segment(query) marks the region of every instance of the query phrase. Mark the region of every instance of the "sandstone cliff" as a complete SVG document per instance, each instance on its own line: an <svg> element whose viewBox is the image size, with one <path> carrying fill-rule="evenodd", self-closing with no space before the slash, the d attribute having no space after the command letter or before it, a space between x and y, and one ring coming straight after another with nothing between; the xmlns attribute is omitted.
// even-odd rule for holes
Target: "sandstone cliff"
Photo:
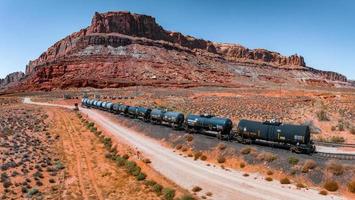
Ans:
<svg viewBox="0 0 355 200"><path fill-rule="evenodd" d="M297 83L306 78L311 79L323 79L331 81L346 81L346 77L338 73L322 71L307 67L303 57L296 54L291 56L284 56L278 53L262 49L249 49L240 45L216 43L184 35L178 32L167 31L157 24L154 18L146 15L140 15L127 12L110 12L106 13L95 13L90 26L72 34L57 42L35 60L30 62L26 67L27 79L20 85L24 89L46 89L73 87L116 87L135 84L160 84L195 85L236 84L234 76L239 75L245 76L246 72L239 73L245 69L234 69L239 66L252 67L247 71L262 71L266 67L265 75L259 74L262 80L271 80L280 79L278 73L285 73Z"/></svg>
<svg viewBox="0 0 355 200"><path fill-rule="evenodd" d="M0 87L4 87L12 83L16 83L20 81L25 75L23 72L14 72L12 73L7 75L4 79L0 79Z"/></svg>

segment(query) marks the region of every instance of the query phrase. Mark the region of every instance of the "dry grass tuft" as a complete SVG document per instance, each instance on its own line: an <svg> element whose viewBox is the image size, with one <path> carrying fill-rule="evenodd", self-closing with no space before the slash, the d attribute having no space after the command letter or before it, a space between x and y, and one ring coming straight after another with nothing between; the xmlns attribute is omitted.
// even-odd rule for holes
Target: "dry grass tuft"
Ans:
<svg viewBox="0 0 355 200"><path fill-rule="evenodd" d="M271 181L273 180L272 177L266 177L265 180L270 182Z"/></svg>
<svg viewBox="0 0 355 200"><path fill-rule="evenodd" d="M339 188L338 183L336 181L332 180L328 180L324 183L323 187L327 190L333 192L338 190Z"/></svg>
<svg viewBox="0 0 355 200"><path fill-rule="evenodd" d="M202 188L198 186L194 186L192 189L193 192L198 192L202 190Z"/></svg>
<svg viewBox="0 0 355 200"><path fill-rule="evenodd" d="M225 157L224 157L220 155L217 157L217 162L220 163L224 163L226 161Z"/></svg>
<svg viewBox="0 0 355 200"><path fill-rule="evenodd" d="M306 188L306 186L305 185L301 183L297 183L296 186L298 188Z"/></svg>
<svg viewBox="0 0 355 200"><path fill-rule="evenodd" d="M186 138L187 141L190 142L194 140L192 139L194 139L192 135L187 135Z"/></svg>
<svg viewBox="0 0 355 200"><path fill-rule="evenodd" d="M349 192L354 193L355 193L355 179L353 180L347 184L347 185Z"/></svg>
<svg viewBox="0 0 355 200"><path fill-rule="evenodd" d="M241 162L240 164L240 168L244 168L246 166L244 162Z"/></svg>
<svg viewBox="0 0 355 200"><path fill-rule="evenodd" d="M318 193L325 196L329 193L326 191L326 190L323 190Z"/></svg>
<svg viewBox="0 0 355 200"><path fill-rule="evenodd" d="M307 173L310 169L314 169L317 165L317 163L313 160L309 160L311 159L307 160L306 160L302 168L302 172L305 173Z"/></svg>
<svg viewBox="0 0 355 200"><path fill-rule="evenodd" d="M248 173L244 173L243 175L244 177L248 177L250 175Z"/></svg>
<svg viewBox="0 0 355 200"><path fill-rule="evenodd" d="M221 142L218 146L218 149L221 150L225 150L226 149L226 145L222 143Z"/></svg>
<svg viewBox="0 0 355 200"><path fill-rule="evenodd" d="M344 172L344 168L341 164L334 161L331 161L328 163L327 170L331 171L332 174L338 176L343 174Z"/></svg>
<svg viewBox="0 0 355 200"><path fill-rule="evenodd" d="M246 155L250 153L251 152L251 148L250 147L246 147L241 149L241 153Z"/></svg>
<svg viewBox="0 0 355 200"><path fill-rule="evenodd" d="M203 161L207 160L207 156L205 155L201 155L200 159Z"/></svg>
<svg viewBox="0 0 355 200"><path fill-rule="evenodd" d="M273 172L270 170L268 170L267 173L267 175L273 175Z"/></svg>
<svg viewBox="0 0 355 200"><path fill-rule="evenodd" d="M277 157L273 154L269 152L260 152L262 153L258 154L257 159L268 162L271 162L277 159Z"/></svg>
<svg viewBox="0 0 355 200"><path fill-rule="evenodd" d="M289 179L286 177L284 179L283 177L280 181L281 184L290 184L291 183Z"/></svg>

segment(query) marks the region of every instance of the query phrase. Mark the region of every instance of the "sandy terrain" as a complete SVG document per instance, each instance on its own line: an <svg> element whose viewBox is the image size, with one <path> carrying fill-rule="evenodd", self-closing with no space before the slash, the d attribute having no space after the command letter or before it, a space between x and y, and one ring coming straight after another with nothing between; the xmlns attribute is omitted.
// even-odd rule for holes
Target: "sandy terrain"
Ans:
<svg viewBox="0 0 355 200"><path fill-rule="evenodd" d="M100 200L109 199L142 199L143 197L148 200L160 199L156 194L146 189L142 183L137 181L122 169L117 168L113 162L105 158L106 150L97 138L84 127L73 112L64 111L61 109L49 108L50 115L56 123L54 128L54 132L61 136L61 149L60 153L63 157L66 168L66 172L65 183L63 187L62 195L63 199L96 199Z"/></svg>
<svg viewBox="0 0 355 200"><path fill-rule="evenodd" d="M212 192L214 199L341 199L341 197L331 195L325 196L318 195L318 191L310 189L306 190L302 189L297 189L293 186L283 186L277 182L265 183L261 176L254 174L248 177L244 177L241 173L233 170L227 171L220 168L214 168L201 161L192 161L192 159L183 157L178 155L171 150L162 146L157 142L131 130L114 123L109 119L96 111L87 109L81 109L82 112L86 114L100 125L108 130L119 138L136 147L147 155L152 161L152 166L163 175L168 177L179 185L188 189L198 185L205 191ZM37 105L48 105L45 103L40 103ZM24 101L30 103L29 98Z"/></svg>

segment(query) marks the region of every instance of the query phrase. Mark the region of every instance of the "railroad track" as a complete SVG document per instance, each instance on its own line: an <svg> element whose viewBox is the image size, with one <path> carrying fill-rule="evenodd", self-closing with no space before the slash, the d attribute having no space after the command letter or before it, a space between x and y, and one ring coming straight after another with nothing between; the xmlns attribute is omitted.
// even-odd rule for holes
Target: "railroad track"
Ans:
<svg viewBox="0 0 355 200"><path fill-rule="evenodd" d="M311 155L327 159L331 159L346 160L355 160L355 154L351 154L337 153L329 153L321 152L317 152Z"/></svg>
<svg viewBox="0 0 355 200"><path fill-rule="evenodd" d="M322 142L314 141L314 144L317 145L321 146L334 147L346 147L355 148L355 144L343 143L336 143Z"/></svg>

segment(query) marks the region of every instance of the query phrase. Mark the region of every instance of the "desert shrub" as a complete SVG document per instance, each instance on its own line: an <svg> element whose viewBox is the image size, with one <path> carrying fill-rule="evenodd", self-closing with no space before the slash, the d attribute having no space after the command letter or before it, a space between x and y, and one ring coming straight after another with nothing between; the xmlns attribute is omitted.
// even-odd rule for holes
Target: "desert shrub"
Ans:
<svg viewBox="0 0 355 200"><path fill-rule="evenodd" d="M212 193L211 192L207 192L206 195L207 196L212 196Z"/></svg>
<svg viewBox="0 0 355 200"><path fill-rule="evenodd" d="M164 188L162 191L163 196L164 200L173 200L175 196L175 190L170 188Z"/></svg>
<svg viewBox="0 0 355 200"><path fill-rule="evenodd" d="M320 121L329 121L329 117L328 117L326 112L324 111L326 110L322 110L318 112L317 111L317 116Z"/></svg>
<svg viewBox="0 0 355 200"><path fill-rule="evenodd" d="M347 185L349 192L354 193L355 193L355 179L353 180L347 184Z"/></svg>
<svg viewBox="0 0 355 200"><path fill-rule="evenodd" d="M207 156L205 155L201 155L200 159L203 161L207 160Z"/></svg>
<svg viewBox="0 0 355 200"><path fill-rule="evenodd" d="M103 142L106 148L111 149L112 145L112 141L111 138L107 137L105 138L104 138Z"/></svg>
<svg viewBox="0 0 355 200"><path fill-rule="evenodd" d="M181 146L183 145L180 144L176 145L175 149L176 148L178 150L179 150L183 147Z"/></svg>
<svg viewBox="0 0 355 200"><path fill-rule="evenodd" d="M337 176L342 175L344 172L344 168L341 164L334 161L330 161L328 164L327 169L332 172L332 174L336 175Z"/></svg>
<svg viewBox="0 0 355 200"><path fill-rule="evenodd" d="M94 127L95 124L93 122L89 122L87 125L87 128L91 129L89 128Z"/></svg>
<svg viewBox="0 0 355 200"><path fill-rule="evenodd" d="M270 181L274 180L270 177L266 177L265 180L270 182Z"/></svg>
<svg viewBox="0 0 355 200"><path fill-rule="evenodd" d="M152 189L156 194L161 195L161 192L163 188L161 185L156 183L156 184L152 186Z"/></svg>
<svg viewBox="0 0 355 200"><path fill-rule="evenodd" d="M28 191L27 195L30 197L31 197L39 193L39 190L35 188L28 190Z"/></svg>
<svg viewBox="0 0 355 200"><path fill-rule="evenodd" d="M248 173L244 173L243 175L244 177L248 177L250 175Z"/></svg>
<svg viewBox="0 0 355 200"><path fill-rule="evenodd" d="M186 138L187 141L190 142L194 139L192 135L187 135Z"/></svg>
<svg viewBox="0 0 355 200"><path fill-rule="evenodd" d="M267 173L267 175L273 175L273 172L270 170L268 170Z"/></svg>
<svg viewBox="0 0 355 200"><path fill-rule="evenodd" d="M291 183L289 179L286 177L284 179L283 177L280 181L281 184L290 184Z"/></svg>
<svg viewBox="0 0 355 200"><path fill-rule="evenodd" d="M326 180L326 181L323 186L326 190L333 192L338 190L339 187L337 182L333 180Z"/></svg>
<svg viewBox="0 0 355 200"><path fill-rule="evenodd" d="M190 195L184 195L179 199L182 200L195 200L195 198Z"/></svg>
<svg viewBox="0 0 355 200"><path fill-rule="evenodd" d="M141 169L139 168L141 167L137 166L135 162L131 161L126 161L125 166L126 169L129 174L133 175L137 175L139 174Z"/></svg>
<svg viewBox="0 0 355 200"><path fill-rule="evenodd" d="M335 131L336 129L336 127L335 126L331 126L331 131Z"/></svg>
<svg viewBox="0 0 355 200"><path fill-rule="evenodd" d="M271 162L277 159L277 158L274 154L267 152L260 152L262 153L258 154L257 159L268 162Z"/></svg>
<svg viewBox="0 0 355 200"><path fill-rule="evenodd" d="M200 158L202 154L202 152L198 152L200 151L194 153L194 160L196 160Z"/></svg>
<svg viewBox="0 0 355 200"><path fill-rule="evenodd" d="M58 171L59 170L66 168L65 167L62 163L62 162L58 160L57 162L56 160L55 167Z"/></svg>
<svg viewBox="0 0 355 200"><path fill-rule="evenodd" d="M189 149L186 147L182 147L181 151L182 150L184 152L185 152Z"/></svg>
<svg viewBox="0 0 355 200"><path fill-rule="evenodd" d="M145 180L144 183L146 186L152 186L156 184L156 182L152 180Z"/></svg>
<svg viewBox="0 0 355 200"><path fill-rule="evenodd" d="M288 162L292 165L296 165L299 161L299 159L295 157L292 156L288 158Z"/></svg>
<svg viewBox="0 0 355 200"><path fill-rule="evenodd" d="M145 174L141 172L142 173L139 173L136 177L137 180L140 181L147 179L146 178L146 174Z"/></svg>
<svg viewBox="0 0 355 200"><path fill-rule="evenodd" d="M225 150L226 149L226 145L222 143L221 142L218 146L218 149L221 150Z"/></svg>
<svg viewBox="0 0 355 200"><path fill-rule="evenodd" d="M203 189L198 186L194 186L192 189L193 192L198 192L202 190Z"/></svg>
<svg viewBox="0 0 355 200"><path fill-rule="evenodd" d="M244 168L245 167L245 163L243 162L240 163L240 168Z"/></svg>
<svg viewBox="0 0 355 200"><path fill-rule="evenodd" d="M305 185L301 183L297 183L296 186L298 188L306 188L306 186Z"/></svg>
<svg viewBox="0 0 355 200"><path fill-rule="evenodd" d="M116 164L120 167L120 166L124 166L127 160L119 156L116 156L115 160Z"/></svg>
<svg viewBox="0 0 355 200"><path fill-rule="evenodd" d="M352 126L350 129L350 133L355 135L355 126Z"/></svg>
<svg viewBox="0 0 355 200"><path fill-rule="evenodd" d="M127 154L125 154L121 157L126 160L129 159L129 155Z"/></svg>
<svg viewBox="0 0 355 200"><path fill-rule="evenodd" d="M327 195L329 193L325 190L323 190L318 193L322 195Z"/></svg>
<svg viewBox="0 0 355 200"><path fill-rule="evenodd" d="M331 142L336 143L344 143L345 141L344 137L338 136L332 136L330 139Z"/></svg>
<svg viewBox="0 0 355 200"><path fill-rule="evenodd" d="M241 149L241 153L247 155L245 154L249 154L251 152L251 148L250 147L246 147Z"/></svg>
<svg viewBox="0 0 355 200"><path fill-rule="evenodd" d="M149 158L145 158L144 157L143 162L147 164L151 163L151 160Z"/></svg>
<svg viewBox="0 0 355 200"><path fill-rule="evenodd" d="M217 157L217 162L220 163L224 163L226 161L225 157L224 157L220 155Z"/></svg>
<svg viewBox="0 0 355 200"><path fill-rule="evenodd" d="M314 169L316 166L317 165L315 161L313 160L309 160L311 159L307 160L306 160L302 168L302 172L305 173L307 173L310 169Z"/></svg>
<svg viewBox="0 0 355 200"><path fill-rule="evenodd" d="M189 152L188 157L193 157L193 155L194 154L190 153Z"/></svg>
<svg viewBox="0 0 355 200"><path fill-rule="evenodd" d="M343 120L340 120L338 123L338 130L340 131L344 131L345 129L345 125Z"/></svg>

